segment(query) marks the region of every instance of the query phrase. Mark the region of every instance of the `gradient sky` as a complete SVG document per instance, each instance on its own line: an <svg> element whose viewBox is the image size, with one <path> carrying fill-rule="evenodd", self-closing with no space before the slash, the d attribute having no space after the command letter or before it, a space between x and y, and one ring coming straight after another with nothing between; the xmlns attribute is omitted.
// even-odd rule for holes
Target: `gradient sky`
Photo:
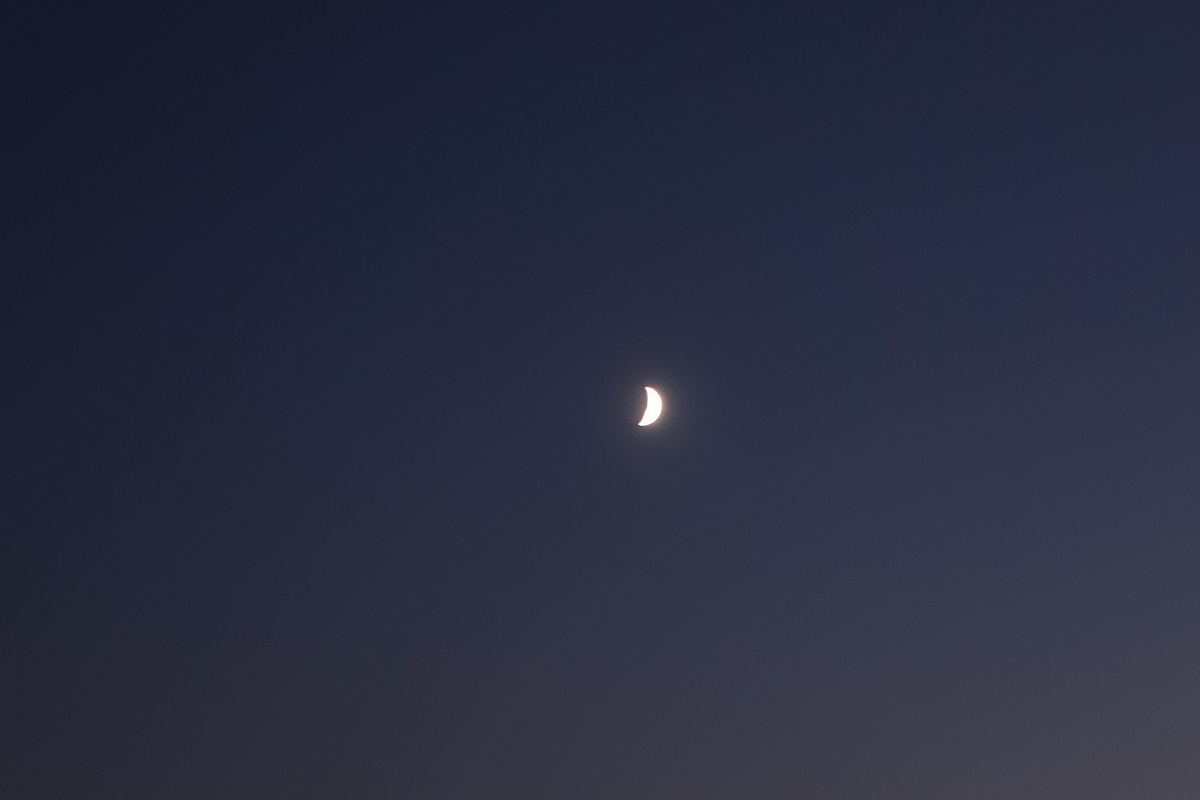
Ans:
<svg viewBox="0 0 1200 800"><path fill-rule="evenodd" d="M1126 800L1200 797L1200 16L1193 3L540 3L437 2L362 9L105 3L4 12L7 197L0 321L3 684L0 794L11 797L585 800ZM635 426L645 384L663 391L669 413L652 429Z"/></svg>

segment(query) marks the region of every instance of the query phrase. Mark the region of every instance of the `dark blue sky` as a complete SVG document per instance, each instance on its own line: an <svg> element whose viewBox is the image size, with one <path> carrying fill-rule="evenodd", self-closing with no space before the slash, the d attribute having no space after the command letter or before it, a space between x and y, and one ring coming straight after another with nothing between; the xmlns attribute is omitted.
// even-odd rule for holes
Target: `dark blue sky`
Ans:
<svg viewBox="0 0 1200 800"><path fill-rule="evenodd" d="M1189 3L820 4L476 4L460 2L358 10L109 4L5 12L8 194L0 316L5 423L0 445L5 676L0 794L13 797L231 798L820 799L1195 798L1200 778L1200 14ZM643 385L663 390L669 413L651 430L635 427Z"/></svg>

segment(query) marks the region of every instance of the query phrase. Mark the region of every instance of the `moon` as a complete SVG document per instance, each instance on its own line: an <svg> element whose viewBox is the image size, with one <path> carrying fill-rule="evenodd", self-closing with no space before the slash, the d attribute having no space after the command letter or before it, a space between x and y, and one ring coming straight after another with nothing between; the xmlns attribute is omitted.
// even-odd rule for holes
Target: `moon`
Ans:
<svg viewBox="0 0 1200 800"><path fill-rule="evenodd" d="M650 387L645 387L647 395L647 405L643 416L638 425L644 427L652 424L659 418L662 412L663 406L662 398L656 390Z"/></svg>

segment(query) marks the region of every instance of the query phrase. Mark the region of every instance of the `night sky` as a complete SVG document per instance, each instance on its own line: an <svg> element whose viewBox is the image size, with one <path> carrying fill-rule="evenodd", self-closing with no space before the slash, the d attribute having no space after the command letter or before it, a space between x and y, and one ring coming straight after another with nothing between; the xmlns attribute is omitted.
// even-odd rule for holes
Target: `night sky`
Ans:
<svg viewBox="0 0 1200 800"><path fill-rule="evenodd" d="M0 794L7 798L550 800L1193 800L1200 795L1200 12L1193 3L462 3L252 10L253 4L29 4L2 17L6 196L0 277L0 632ZM662 390L668 409L657 426L637 427L647 384Z"/></svg>

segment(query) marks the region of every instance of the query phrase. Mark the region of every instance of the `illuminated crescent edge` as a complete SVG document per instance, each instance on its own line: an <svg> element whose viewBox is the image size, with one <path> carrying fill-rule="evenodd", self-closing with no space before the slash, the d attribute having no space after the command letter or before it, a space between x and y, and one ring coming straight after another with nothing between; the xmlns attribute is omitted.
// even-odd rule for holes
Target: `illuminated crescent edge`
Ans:
<svg viewBox="0 0 1200 800"><path fill-rule="evenodd" d="M647 405L642 420L637 424L640 426L647 426L655 422L661 414L663 406L661 397L657 391L650 387L645 387L647 395Z"/></svg>

